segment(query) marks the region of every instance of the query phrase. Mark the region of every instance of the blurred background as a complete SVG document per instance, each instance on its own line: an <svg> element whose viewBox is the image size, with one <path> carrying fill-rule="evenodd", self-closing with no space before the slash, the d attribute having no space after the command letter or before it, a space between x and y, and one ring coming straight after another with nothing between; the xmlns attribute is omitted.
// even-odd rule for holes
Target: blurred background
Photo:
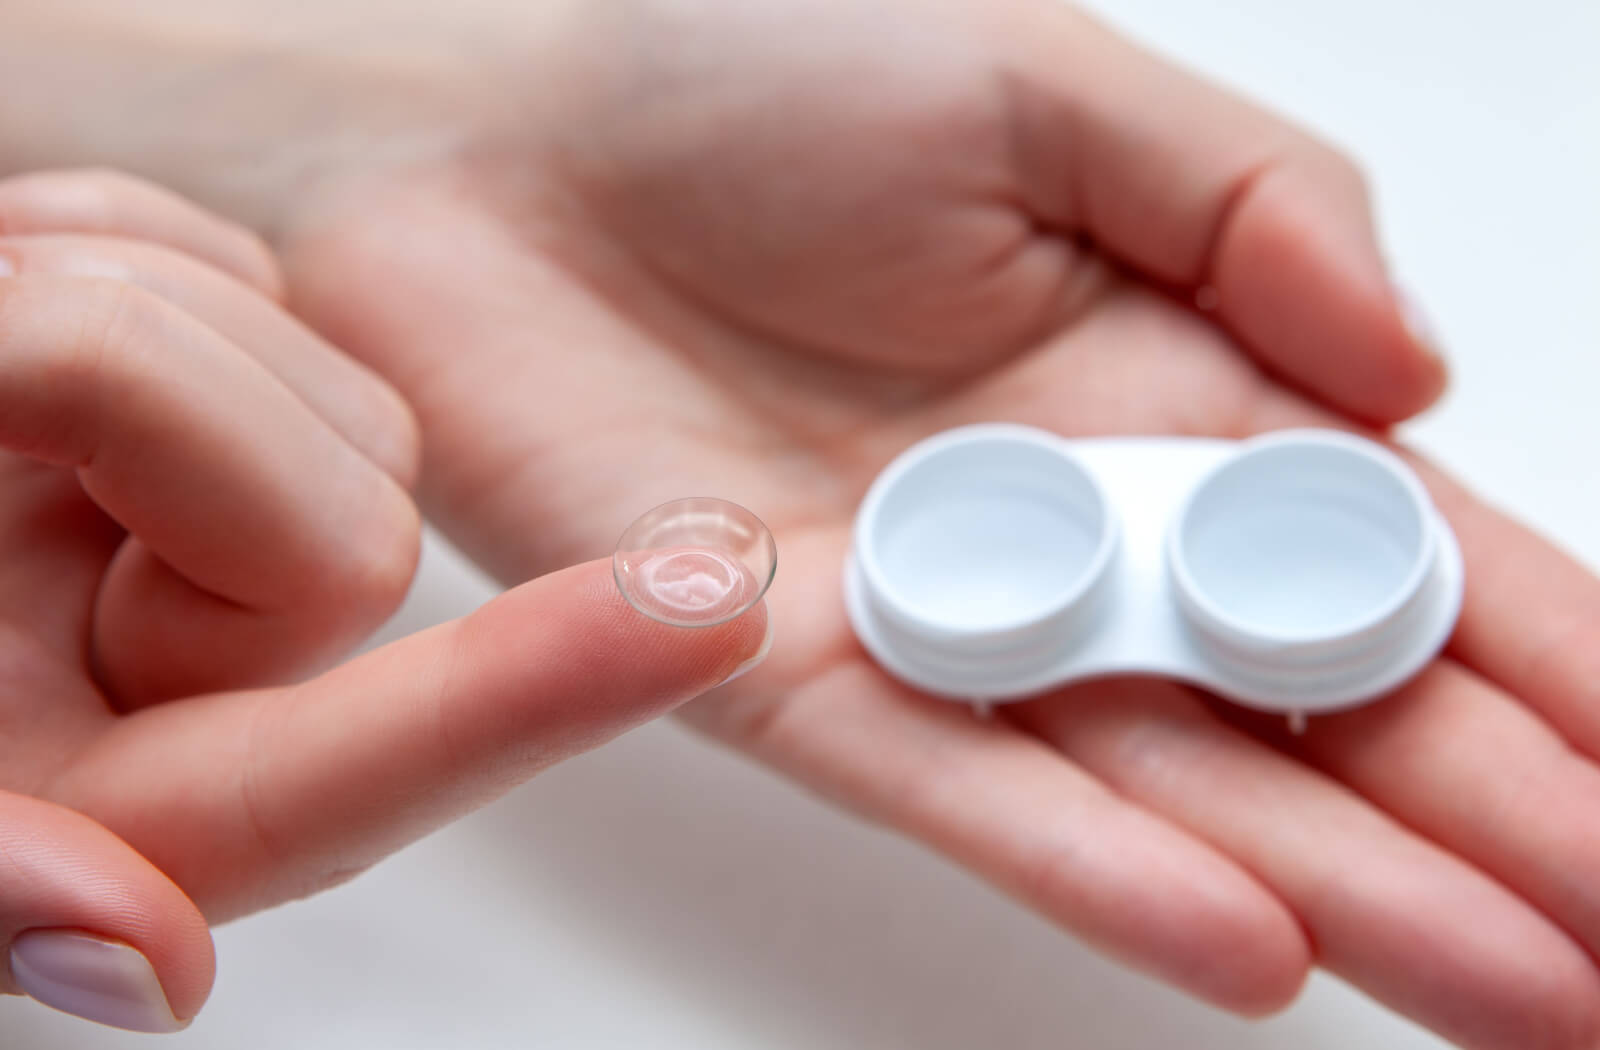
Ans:
<svg viewBox="0 0 1600 1050"><path fill-rule="evenodd" d="M763 772L664 723L554 770L495 805L418 844L347 887L219 929L219 979L210 1004L189 1032L162 1041L90 1027L15 999L0 1000L0 1047L63 1050L157 1046L214 1050L410 1048L795 1048L1152 1050L1438 1048L1445 1045L1320 975L1291 1010L1264 1023L1238 1022L1112 966L964 874L903 841L853 823ZM1600 570L1600 5L1587 0L1505 3L1371 0L1106 0L1089 5L1126 31L1317 128L1366 162L1396 271L1426 309L1457 371L1444 404L1407 431L1410 440ZM464 612L493 593L491 585L431 536L419 582L385 639Z"/></svg>

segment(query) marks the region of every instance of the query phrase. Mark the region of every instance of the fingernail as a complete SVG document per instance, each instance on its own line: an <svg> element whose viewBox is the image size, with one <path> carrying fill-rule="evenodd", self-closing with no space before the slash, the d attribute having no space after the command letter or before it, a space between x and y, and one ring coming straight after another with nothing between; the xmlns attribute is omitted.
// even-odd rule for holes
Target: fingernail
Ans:
<svg viewBox="0 0 1600 1050"><path fill-rule="evenodd" d="M1416 297L1400 286L1394 286L1394 297L1407 328L1414 341L1435 357L1442 360L1443 356L1436 328Z"/></svg>
<svg viewBox="0 0 1600 1050"><path fill-rule="evenodd" d="M1396 285L1393 290L1394 298L1402 318L1414 344L1422 350L1431 364L1434 374L1430 400L1439 397L1447 387L1449 380L1449 370L1436 329L1417 298L1402 287Z"/></svg>
<svg viewBox="0 0 1600 1050"><path fill-rule="evenodd" d="M97 1023L139 1032L172 1033L188 1026L174 1016L151 964L140 952L127 944L75 930L44 929L25 931L14 940L10 954L11 972L18 987L30 997L47 1006Z"/></svg>
<svg viewBox="0 0 1600 1050"><path fill-rule="evenodd" d="M15 264L12 261L4 252L0 252L0 278L14 276L16 272Z"/></svg>
<svg viewBox="0 0 1600 1050"><path fill-rule="evenodd" d="M769 611L765 634L762 641L756 653L736 667L731 674L718 684L717 689L739 678L753 670L766 659L772 647L774 634L772 620Z"/></svg>

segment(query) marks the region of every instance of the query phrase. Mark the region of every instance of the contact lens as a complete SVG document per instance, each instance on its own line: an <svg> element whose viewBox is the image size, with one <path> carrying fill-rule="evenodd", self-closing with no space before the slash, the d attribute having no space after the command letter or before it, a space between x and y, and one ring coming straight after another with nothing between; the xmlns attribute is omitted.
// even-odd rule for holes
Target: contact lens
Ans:
<svg viewBox="0 0 1600 1050"><path fill-rule="evenodd" d="M761 599L776 574L776 546L769 530L757 516L735 503L706 496L674 500L644 513L624 531L613 557L614 576L621 593L635 609L657 621L680 627L711 627L738 617Z"/></svg>

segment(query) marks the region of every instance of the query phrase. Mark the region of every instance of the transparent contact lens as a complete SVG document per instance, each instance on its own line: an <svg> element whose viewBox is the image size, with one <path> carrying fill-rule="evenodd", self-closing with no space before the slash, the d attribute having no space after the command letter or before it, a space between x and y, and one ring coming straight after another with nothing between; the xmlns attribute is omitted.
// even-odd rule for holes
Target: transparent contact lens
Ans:
<svg viewBox="0 0 1600 1050"><path fill-rule="evenodd" d="M687 627L713 626L738 617L762 598L775 575L777 557L775 542L765 524L751 512L734 503L708 496L675 500L646 512L625 529L613 557L614 576L622 595L643 614L668 625Z"/></svg>

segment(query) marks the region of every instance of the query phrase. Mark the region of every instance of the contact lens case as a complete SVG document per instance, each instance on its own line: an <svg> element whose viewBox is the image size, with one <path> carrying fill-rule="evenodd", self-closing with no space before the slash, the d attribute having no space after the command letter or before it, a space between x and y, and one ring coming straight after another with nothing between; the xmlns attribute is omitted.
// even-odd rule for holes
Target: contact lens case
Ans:
<svg viewBox="0 0 1600 1050"><path fill-rule="evenodd" d="M1382 696L1417 673L1447 641L1461 607L1464 571L1457 541L1412 470L1381 445L1340 432L1293 429L1242 441L1171 437L1068 439L1036 428L995 422L948 430L910 447L878 474L858 510L843 580L848 617L861 644L887 672L924 692L983 705L1033 696L1081 680L1110 675L1156 675L1182 680L1249 707L1288 714L1298 729L1306 714L1348 707Z"/></svg>

